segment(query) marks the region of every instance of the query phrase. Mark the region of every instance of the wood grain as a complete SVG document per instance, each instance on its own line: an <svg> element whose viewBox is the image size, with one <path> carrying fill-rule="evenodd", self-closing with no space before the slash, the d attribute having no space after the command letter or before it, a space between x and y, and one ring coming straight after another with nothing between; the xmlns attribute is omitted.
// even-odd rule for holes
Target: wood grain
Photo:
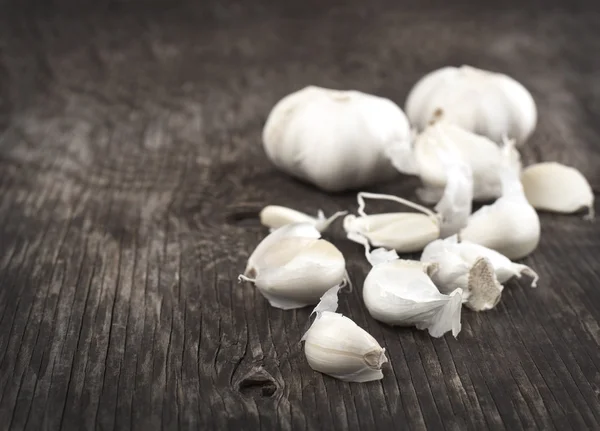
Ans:
<svg viewBox="0 0 600 431"><path fill-rule="evenodd" d="M541 215L543 235L538 251L524 261L541 275L540 287L531 290L524 279L510 282L497 309L479 314L465 309L460 337L435 339L417 330L392 328L373 321L363 306L360 287L369 269L358 246L344 240L338 226L330 237L348 259L348 270L357 289L340 298L340 310L372 334L387 350L390 359L381 382L346 384L310 370L299 341L309 322L309 309L286 311L271 308L259 293L235 280L251 251L267 232L258 224L257 211L266 204L282 204L310 212L355 208L352 193L327 195L277 172L266 160L261 145L261 128L272 105L283 96L308 84L360 90L388 97L402 105L411 85L426 72L445 65L466 63L511 74L530 88L539 106L539 129L523 150L524 162L554 160L577 167L589 179L597 197L600 186L600 59L600 16L592 2L545 2L542 10L535 1L450 9L437 2L315 2L269 4L265 2L204 2L196 7L184 2L96 2L88 9L68 1L30 5L4 0L0 22L0 429L65 429L333 429L470 429L600 429L600 224L584 222L580 216ZM416 179L401 177L371 189L415 199Z"/></svg>

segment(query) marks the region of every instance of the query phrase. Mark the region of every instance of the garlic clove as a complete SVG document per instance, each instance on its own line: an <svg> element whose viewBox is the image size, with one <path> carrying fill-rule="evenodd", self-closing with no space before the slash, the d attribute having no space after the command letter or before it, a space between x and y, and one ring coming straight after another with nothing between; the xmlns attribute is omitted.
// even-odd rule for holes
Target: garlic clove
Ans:
<svg viewBox="0 0 600 431"><path fill-rule="evenodd" d="M314 311L317 315L310 328L303 337L305 354L308 362L313 370L326 374L344 381L357 382L365 382L383 379L382 366L387 361L385 351L373 337L349 318L335 312L337 308L337 294L338 288L333 288L324 294L321 301Z"/></svg>
<svg viewBox="0 0 600 431"><path fill-rule="evenodd" d="M345 260L341 252L332 244L322 239L315 227L309 224L295 224L282 227L272 233L263 240L250 257L245 273L239 279L254 283L256 287L272 306L284 309L299 308L317 303L322 295L333 286L343 286L350 283L345 267Z"/></svg>
<svg viewBox="0 0 600 431"><path fill-rule="evenodd" d="M419 252L430 242L438 238L440 234L440 228L436 220L424 214L414 213L385 213L360 217L349 215L344 218L344 227L347 233L357 233L366 237L373 246L393 249L401 253Z"/></svg>
<svg viewBox="0 0 600 431"><path fill-rule="evenodd" d="M520 259L530 254L538 245L541 231L539 218L534 208L530 205L525 197L517 169L510 161L513 142L506 141L503 150L503 163L501 175L503 196L491 205L484 206L470 216L467 225L459 234L461 241L469 241L496 250L510 259Z"/></svg>
<svg viewBox="0 0 600 431"><path fill-rule="evenodd" d="M316 218L302 212L286 207L273 205L269 205L262 209L259 216L262 224L272 229L276 229L288 224L299 223L308 223L313 225L319 232L323 232L328 229L331 224L338 218L348 213L344 211L337 212L327 219L321 210Z"/></svg>
<svg viewBox="0 0 600 431"><path fill-rule="evenodd" d="M402 260L397 260L375 265L366 277L363 288L363 297L366 307L373 318L393 326L415 326L419 329L427 329L432 337L439 337L450 330L456 338L461 329L460 318L462 299L462 289L457 289L448 296L440 293L425 271L422 263Z"/></svg>
<svg viewBox="0 0 600 431"><path fill-rule="evenodd" d="M409 124L402 110L390 100L356 91L343 91L310 86L286 96L274 106L268 117L263 130L263 144L267 156L276 167L290 175L311 183L324 190L332 192L358 188L383 180L393 178L397 173L385 155L385 148L395 143L410 139Z"/></svg>
<svg viewBox="0 0 600 431"><path fill-rule="evenodd" d="M588 209L588 218L594 218L594 195L591 187L586 179L577 169L554 162L546 162L532 165L523 170L521 179L526 197L530 204L537 209L561 213L574 213L584 209Z"/></svg>

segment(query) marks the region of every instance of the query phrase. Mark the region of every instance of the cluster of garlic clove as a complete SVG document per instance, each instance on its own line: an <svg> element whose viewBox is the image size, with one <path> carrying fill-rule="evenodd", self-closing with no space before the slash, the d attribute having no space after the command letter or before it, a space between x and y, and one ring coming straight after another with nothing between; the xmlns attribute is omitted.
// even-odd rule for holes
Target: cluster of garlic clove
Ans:
<svg viewBox="0 0 600 431"><path fill-rule="evenodd" d="M385 154L385 148L411 139L408 121L402 110L390 100L357 91L343 91L310 86L284 97L271 110L263 130L263 143L266 154L274 165L288 174L313 184L322 189L330 192L358 188L383 180L390 179L397 174Z"/></svg>
<svg viewBox="0 0 600 431"><path fill-rule="evenodd" d="M295 223L280 227L272 232L258 245L250 257L244 274L239 276L240 280L252 282L272 306L287 310L316 304L324 293L334 286L343 286L349 283L343 255L333 244L321 238L321 234L311 223Z"/></svg>
<svg viewBox="0 0 600 431"><path fill-rule="evenodd" d="M406 101L405 110L411 124L421 130L425 129L431 122L441 119L457 125L465 129L487 137L496 142L500 142L505 137L513 138L520 144L524 143L533 132L537 122L537 109L533 98L527 89L516 80L506 75L464 65L460 67L445 67L431 72L419 80L410 91Z"/></svg>

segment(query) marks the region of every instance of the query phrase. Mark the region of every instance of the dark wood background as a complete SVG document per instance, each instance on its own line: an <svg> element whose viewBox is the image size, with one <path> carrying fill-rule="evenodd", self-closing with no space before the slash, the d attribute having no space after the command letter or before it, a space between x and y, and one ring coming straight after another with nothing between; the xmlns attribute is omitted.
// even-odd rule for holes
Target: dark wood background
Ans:
<svg viewBox="0 0 600 431"><path fill-rule="evenodd" d="M497 6L443 8L443 2L352 1L342 2L201 2L196 7L177 2L20 2L3 0L0 16L0 429L312 429L600 429L600 223L585 223L580 216L542 215L542 239L538 250L524 261L541 275L540 288L530 289L527 281L510 281L496 310L479 314L464 309L461 335L434 339L419 330L389 328L372 320L361 303L361 286L368 269L359 246L343 240L339 227L330 238L347 256L349 271L357 289L341 298L340 309L386 347L390 361L380 382L347 384L311 371L298 341L308 322L310 309L286 312L272 308L252 287L235 282L250 252L267 231L258 224L255 213L266 204L287 205L313 213L320 207L328 213L356 205L352 193L329 196L278 173L263 156L260 131L271 107L281 97L308 84L364 90L403 103L412 84L424 73L444 65L465 63L508 73L524 83L534 94L540 113L539 128L522 151L525 162L555 160L577 167L589 178L597 197L600 189L600 16L594 2L562 6L557 2L505 2ZM371 189L415 198L416 179L401 178Z"/></svg>

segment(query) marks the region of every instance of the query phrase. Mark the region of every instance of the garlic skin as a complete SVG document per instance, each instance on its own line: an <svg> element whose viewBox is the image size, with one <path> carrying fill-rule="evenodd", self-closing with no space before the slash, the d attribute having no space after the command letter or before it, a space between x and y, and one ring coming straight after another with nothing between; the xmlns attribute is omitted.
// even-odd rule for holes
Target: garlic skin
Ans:
<svg viewBox="0 0 600 431"><path fill-rule="evenodd" d="M486 136L496 142L501 142L504 136L515 139L518 145L523 144L534 131L537 121L537 110L535 102L529 91L516 80L504 74L487 71L464 65L460 67L445 67L431 72L420 79L411 90L407 98L405 110L411 124L422 130L430 123L440 118L475 133Z"/></svg>
<svg viewBox="0 0 600 431"><path fill-rule="evenodd" d="M425 128L414 140L412 144L399 143L387 149L387 154L394 165L401 173L412 175L418 175L423 183L426 193L421 192L419 196L422 200L428 203L435 203L439 201L447 184L448 176L448 170L445 165L446 155L451 154L469 167L471 171L473 186L472 196L475 201L484 201L502 196L501 174L502 164L502 149L488 138L473 133L447 121L440 121ZM516 168L520 169L520 155L513 147L510 154L510 163Z"/></svg>
<svg viewBox="0 0 600 431"><path fill-rule="evenodd" d="M372 336L350 319L336 312L337 306L337 292L339 288L335 287L325 293L321 301L314 311L317 315L309 330L303 336L305 354L308 362L312 369L344 381L355 382L365 382L383 379L382 365L387 361L384 350Z"/></svg>
<svg viewBox="0 0 600 431"><path fill-rule="evenodd" d="M537 209L567 214L577 212L583 209L588 209L587 219L594 219L594 196L592 188L586 179L577 169L554 162L546 162L532 165L523 170L521 179L526 197L530 204Z"/></svg>
<svg viewBox="0 0 600 431"><path fill-rule="evenodd" d="M422 330L427 329L431 336L439 338L449 331L456 337L461 329L462 289L457 289L448 295L440 293L428 274L434 272L436 268L417 261L401 260L386 253L388 260L369 258L374 265L365 280L363 288L363 297L366 307L373 318L380 321L393 326L414 326Z"/></svg>
<svg viewBox="0 0 600 431"><path fill-rule="evenodd" d="M502 182L503 196L490 205L481 208L470 216L466 227L459 234L460 241L469 241L495 250L512 260L523 258L533 252L539 243L541 231L538 214L526 199L519 177L519 172L508 163L510 150L513 144L507 141L503 150L503 157Z"/></svg>
<svg viewBox="0 0 600 431"><path fill-rule="evenodd" d="M290 175L313 184L326 191L334 192L357 188L395 177L396 172L385 155L385 147L411 139L408 121L402 110L390 100L356 91L342 91L310 86L284 97L276 104L270 113L263 130L263 143L267 156L276 167Z"/></svg>
<svg viewBox="0 0 600 431"><path fill-rule="evenodd" d="M284 226L273 232L260 243L250 257L244 275L240 275L240 280L252 282L273 307L284 309L300 308L317 303L322 295L333 286L345 286L349 281L345 267L345 260L341 252L332 244L320 238L320 234L315 227L309 224L295 224Z"/></svg>
<svg viewBox="0 0 600 431"><path fill-rule="evenodd" d="M312 225L321 233L328 229L331 224L338 218L348 213L344 211L337 212L327 219L320 209L316 218L302 212L286 207L273 205L269 205L262 209L259 215L261 224L270 228L273 230L289 224L298 223L307 223Z"/></svg>

